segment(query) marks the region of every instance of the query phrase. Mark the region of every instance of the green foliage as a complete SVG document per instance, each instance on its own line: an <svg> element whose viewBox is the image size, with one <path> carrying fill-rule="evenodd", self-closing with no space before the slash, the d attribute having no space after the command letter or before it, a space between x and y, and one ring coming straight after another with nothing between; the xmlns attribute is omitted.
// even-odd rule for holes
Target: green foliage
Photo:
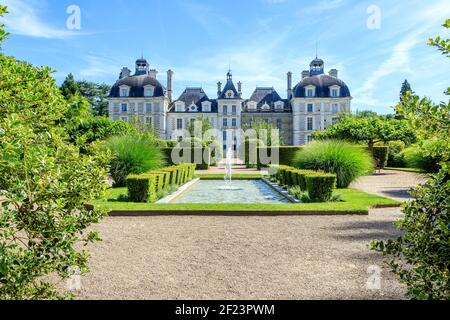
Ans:
<svg viewBox="0 0 450 320"><path fill-rule="evenodd" d="M407 94L407 92L413 93L413 92L409 83L406 79L405 80L402 85L400 93L400 96L403 96Z"/></svg>
<svg viewBox="0 0 450 320"><path fill-rule="evenodd" d="M407 126L405 121L396 119L388 119L378 116L376 117L372 116L368 117L356 116L343 116L338 123L330 127L326 130L318 132L314 132L313 136L315 140L323 140L332 139L345 140L358 143L367 143L370 149L378 142L384 142L386 143L390 141L399 140L409 143L415 142L415 136L414 131Z"/></svg>
<svg viewBox="0 0 450 320"><path fill-rule="evenodd" d="M261 119L252 119L245 129L250 129L254 130L255 136L251 138L262 141L263 145L268 146L279 146L283 144L283 142L279 134L279 129L275 128L273 124L265 121Z"/></svg>
<svg viewBox="0 0 450 320"><path fill-rule="evenodd" d="M337 184L338 188L346 188L356 179L372 171L373 169L373 160L369 153L362 148L346 142L333 140L323 141L314 142L306 146L302 151L298 152L295 162L296 167L303 169L313 170L336 174L337 176Z"/></svg>
<svg viewBox="0 0 450 320"><path fill-rule="evenodd" d="M60 293L57 289L54 282L71 277L75 271L85 274L88 270L88 253L81 246L99 239L97 232L85 230L104 216L104 211L98 210L89 211L83 205L88 201L100 197L105 189L104 179L109 157L93 147L89 155L80 154L78 147L70 143L67 133L66 118L70 107L61 94L51 75L52 71L48 68L38 68L24 62L19 62L12 58L8 58L0 54L0 203L0 299L53 299L71 297ZM0 13L5 10L1 6Z"/></svg>
<svg viewBox="0 0 450 320"><path fill-rule="evenodd" d="M167 195L178 186L186 183L194 178L195 166L194 164L181 164L181 165L164 168L152 171L139 175L131 175L127 177L128 200L132 202L153 202Z"/></svg>
<svg viewBox="0 0 450 320"><path fill-rule="evenodd" d="M8 35L8 34L4 29L5 25L4 24L0 24L0 50L2 47L1 45L3 41ZM0 5L0 17L2 17L7 13L7 9L6 6Z"/></svg>
<svg viewBox="0 0 450 320"><path fill-rule="evenodd" d="M402 153L405 148L406 148L406 144L404 142L400 141L392 141L388 143L389 150L387 166L390 167L406 167L406 163L403 158Z"/></svg>
<svg viewBox="0 0 450 320"><path fill-rule="evenodd" d="M428 152L424 152L424 150L433 148L433 144L438 142L428 140L423 142L422 147L412 146L406 149L402 153L402 155L407 167L420 169L425 172L432 173L437 173L440 169L440 164L441 158L432 156Z"/></svg>
<svg viewBox="0 0 450 320"><path fill-rule="evenodd" d="M96 141L100 141L105 140L113 136L136 134L138 133L137 131L130 123L122 121L114 121L108 118L102 117L89 117L82 120L77 127L72 128L69 132L72 141L74 142L78 141L80 145L81 144L88 144L92 143Z"/></svg>
<svg viewBox="0 0 450 320"><path fill-rule="evenodd" d="M175 164L172 158L172 154L176 154L182 159L184 159L184 155L188 153L190 154L190 163L195 163L198 170L208 170L211 164L211 160L213 156L212 151L209 147L202 148L196 147L190 147L189 144L185 145L180 145L174 148L162 148L161 150L167 163L171 165L175 165Z"/></svg>
<svg viewBox="0 0 450 320"><path fill-rule="evenodd" d="M332 199L333 191L336 185L336 175L332 174L323 174L317 173L313 175L306 175L306 182L309 198L313 201L322 202L326 202Z"/></svg>
<svg viewBox="0 0 450 320"><path fill-rule="evenodd" d="M140 135L125 135L121 136L115 136L108 139L105 143L105 148L109 150L112 153L113 157L110 164L110 173L114 181L114 186L125 186L127 176L131 174L140 174L159 168L164 165L163 155L159 148L154 145L151 140L144 136Z"/></svg>
<svg viewBox="0 0 450 320"><path fill-rule="evenodd" d="M303 147L299 146L273 146L271 147L259 147L258 150L258 160L259 158L259 152L263 152L263 155L267 153L270 157L274 151L278 151L279 155L279 165L293 166L297 153L303 149ZM258 161L258 167L262 166L259 160Z"/></svg>
<svg viewBox="0 0 450 320"><path fill-rule="evenodd" d="M259 147L264 146L264 142L261 140L255 139L251 139L247 137L245 140L244 144L244 148L239 150L240 153L241 151L240 158L244 158L244 162L247 168L253 168L257 167L258 157L258 153L257 155L258 149ZM244 154L241 153L243 152Z"/></svg>
<svg viewBox="0 0 450 320"><path fill-rule="evenodd" d="M108 110L109 104L107 100L111 87L107 84L98 84L93 82L85 81L78 81L76 82L78 89L79 93L86 98L90 105L95 116L101 116L108 117Z"/></svg>
<svg viewBox="0 0 450 320"><path fill-rule="evenodd" d="M428 99L419 97L408 92L397 107L401 115L408 121L408 125L415 131L419 139L418 147L422 157L428 157L440 159L440 170L438 174L432 175L429 181L419 187L413 194L415 199L407 204L404 209L404 217L395 224L402 230L402 234L398 239L371 243L372 247L389 257L388 264L392 270L407 287L407 293L410 298L428 300L435 299L450 300L450 294L450 160L450 102L435 104ZM443 40L439 37L434 40L430 40L430 44L437 47L445 55L449 58L450 39ZM446 19L444 26L450 29L450 19Z"/></svg>
<svg viewBox="0 0 450 320"><path fill-rule="evenodd" d="M418 190L413 193L415 200L408 203L404 209L404 218L396 222L396 226L402 230L404 234L400 239L383 242L373 242L372 247L386 255L391 257L388 263L394 273L398 275L401 282L407 285L409 298L426 300L435 299L450 300L450 252L449 248L450 230L450 186L449 175L443 172L434 176Z"/></svg>

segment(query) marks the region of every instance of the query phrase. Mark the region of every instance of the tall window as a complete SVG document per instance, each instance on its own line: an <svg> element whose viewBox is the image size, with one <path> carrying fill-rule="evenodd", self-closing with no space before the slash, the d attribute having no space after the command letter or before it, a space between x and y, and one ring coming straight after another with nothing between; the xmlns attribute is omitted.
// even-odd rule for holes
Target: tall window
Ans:
<svg viewBox="0 0 450 320"><path fill-rule="evenodd" d="M339 110L338 104L333 104L332 107L332 113L338 113L338 108Z"/></svg>
<svg viewBox="0 0 450 320"><path fill-rule="evenodd" d="M152 117L146 117L146 124L151 125L152 125Z"/></svg>
<svg viewBox="0 0 450 320"><path fill-rule="evenodd" d="M307 107L307 112L309 113L313 113L314 111L314 105L312 104L308 104Z"/></svg>
<svg viewBox="0 0 450 320"><path fill-rule="evenodd" d="M282 119L277 119L276 124L278 130L282 130Z"/></svg>
<svg viewBox="0 0 450 320"><path fill-rule="evenodd" d="M332 89L332 93L331 91L332 95L331 93L332 97L337 97L338 95L338 89Z"/></svg>
<svg viewBox="0 0 450 320"><path fill-rule="evenodd" d="M228 113L228 106L224 105L223 108L223 113L226 114Z"/></svg>
<svg viewBox="0 0 450 320"><path fill-rule="evenodd" d="M121 106L121 111L123 112L127 112L128 110L128 105L125 103L124 102Z"/></svg>
<svg viewBox="0 0 450 320"><path fill-rule="evenodd" d="M234 105L232 107L232 113L235 114L237 113L237 107L238 106Z"/></svg>
<svg viewBox="0 0 450 320"><path fill-rule="evenodd" d="M233 118L232 121L232 127L235 128L237 127L237 119Z"/></svg>
<svg viewBox="0 0 450 320"><path fill-rule="evenodd" d="M152 87L148 87L144 89L144 96L147 97L152 97L154 93L154 89Z"/></svg>
<svg viewBox="0 0 450 320"><path fill-rule="evenodd" d="M146 113L152 113L152 108L153 110L152 106L152 103L147 103L146 106Z"/></svg>
<svg viewBox="0 0 450 320"><path fill-rule="evenodd" d="M123 97L127 97L128 95L128 89L122 88L124 89L120 89L120 96Z"/></svg>
<svg viewBox="0 0 450 320"><path fill-rule="evenodd" d="M227 140L227 131L223 131L223 138L224 144Z"/></svg>
<svg viewBox="0 0 450 320"><path fill-rule="evenodd" d="M312 89L307 89L307 97L313 97L314 95L314 90Z"/></svg>
<svg viewBox="0 0 450 320"><path fill-rule="evenodd" d="M183 119L177 119L177 130L179 130L183 129Z"/></svg>
<svg viewBox="0 0 450 320"><path fill-rule="evenodd" d="M224 118L223 121L223 126L224 128L228 127L228 119Z"/></svg>
<svg viewBox="0 0 450 320"><path fill-rule="evenodd" d="M307 129L308 131L312 131L313 129L313 118L309 117L307 119Z"/></svg>

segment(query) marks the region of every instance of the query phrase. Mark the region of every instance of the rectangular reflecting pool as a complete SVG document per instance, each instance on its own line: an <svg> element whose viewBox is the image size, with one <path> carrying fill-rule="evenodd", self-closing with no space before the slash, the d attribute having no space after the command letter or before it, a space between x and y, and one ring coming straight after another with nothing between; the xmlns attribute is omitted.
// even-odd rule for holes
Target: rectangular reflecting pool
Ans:
<svg viewBox="0 0 450 320"><path fill-rule="evenodd" d="M255 204L259 203L282 204L292 203L288 199L261 180L234 180L231 185L231 188L228 188L224 180L200 180L179 196L172 201L172 203L203 203L207 204L216 203Z"/></svg>

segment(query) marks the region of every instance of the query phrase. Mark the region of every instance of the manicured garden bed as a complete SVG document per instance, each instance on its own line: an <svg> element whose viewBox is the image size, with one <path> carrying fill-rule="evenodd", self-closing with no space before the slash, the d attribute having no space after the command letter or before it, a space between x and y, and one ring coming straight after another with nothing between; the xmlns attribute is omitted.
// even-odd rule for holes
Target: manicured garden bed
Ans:
<svg viewBox="0 0 450 320"><path fill-rule="evenodd" d="M400 202L352 189L340 189L335 191L341 195L342 202L312 203L290 204L180 204L161 204L143 203L121 202L119 199L127 194L127 188L117 188L108 190L104 199L93 201L92 204L99 208L104 208L110 211L110 215L131 216L136 215L140 216L151 215L257 215L307 215L368 214L369 208L374 207L390 207L401 206Z"/></svg>

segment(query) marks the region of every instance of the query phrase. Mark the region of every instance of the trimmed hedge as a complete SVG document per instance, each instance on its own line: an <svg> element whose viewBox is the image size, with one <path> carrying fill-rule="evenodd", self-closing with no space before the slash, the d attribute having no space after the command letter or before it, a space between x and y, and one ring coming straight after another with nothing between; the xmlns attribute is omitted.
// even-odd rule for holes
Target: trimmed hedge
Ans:
<svg viewBox="0 0 450 320"><path fill-rule="evenodd" d="M374 146L372 152L374 159L379 163L380 167L381 168L387 167L386 166L388 161L389 153L389 147L387 146ZM371 150L369 149L368 149L369 151Z"/></svg>
<svg viewBox="0 0 450 320"><path fill-rule="evenodd" d="M258 164L257 166L259 170L263 167L267 167L267 165L261 164L260 157L260 152L262 152L270 157L271 156L274 149L278 149L279 155L279 165L292 166L294 163L295 157L298 151L300 151L304 148L300 146L274 146L270 147L258 147Z"/></svg>
<svg viewBox="0 0 450 320"><path fill-rule="evenodd" d="M179 186L193 179L196 165L194 164L179 164L181 165L161 169L138 175L131 175L127 177L128 199L132 202L153 202L157 200L158 193L168 190L172 186Z"/></svg>
<svg viewBox="0 0 450 320"><path fill-rule="evenodd" d="M316 201L325 202L330 200L333 194L333 190L336 186L337 177L335 174L331 174L310 170L303 170L292 167L282 165L280 166L271 166L278 169L275 175L276 178L281 185L289 187L293 187L298 186L303 191L308 192L310 199Z"/></svg>
<svg viewBox="0 0 450 320"><path fill-rule="evenodd" d="M335 187L337 178L334 174L317 173L313 175L307 175L306 178L307 191L311 200L321 202L326 202L330 200L333 194L333 188Z"/></svg>
<svg viewBox="0 0 450 320"><path fill-rule="evenodd" d="M184 155L184 152L191 152L191 156L190 163L196 163L196 169L201 170L208 170L211 164L211 157L212 157L210 148L174 148L168 147L161 149L165 157L167 163L171 165L178 165L173 162L172 155L173 149L178 154ZM200 153L200 151L202 155L202 159L196 159L196 153ZM204 158L206 153L206 159Z"/></svg>

